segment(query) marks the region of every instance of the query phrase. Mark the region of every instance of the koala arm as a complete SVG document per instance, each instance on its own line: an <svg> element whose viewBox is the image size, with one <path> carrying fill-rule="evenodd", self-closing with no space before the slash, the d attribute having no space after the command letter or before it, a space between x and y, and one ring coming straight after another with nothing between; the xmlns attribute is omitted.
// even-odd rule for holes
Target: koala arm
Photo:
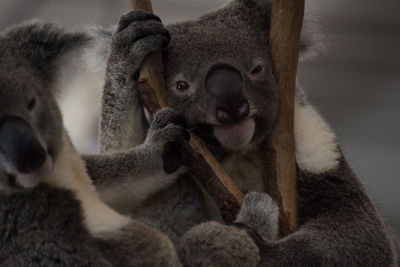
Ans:
<svg viewBox="0 0 400 267"><path fill-rule="evenodd" d="M140 146L135 149L107 154L102 154L82 155L87 171L100 195L101 199L119 212L125 214L156 193L166 188L174 182L181 172L169 174L164 171L162 160L157 160L150 155L153 153L143 146Z"/></svg>
<svg viewBox="0 0 400 267"><path fill-rule="evenodd" d="M365 192L360 183L341 154L338 166L333 170L315 175L305 171L301 172L302 176L298 181L300 200L300 228L294 233L277 241L268 241L260 245L261 260L265 266L282 266L296 264L300 266L312 265L329 266L335 265L348 266L387 266L396 265L397 261L395 254L395 244L388 231L382 218L374 205Z"/></svg>
<svg viewBox="0 0 400 267"><path fill-rule="evenodd" d="M138 72L142 62L146 55L150 53L166 47L170 38L169 34L163 27L158 17L140 10L138 11L133 11L121 17L119 24L112 38L111 51L107 65L102 102L100 129L100 151L107 152L132 148L140 144L144 141L148 127L148 123L145 117L143 108L140 102L138 95L137 84Z"/></svg>
<svg viewBox="0 0 400 267"><path fill-rule="evenodd" d="M144 143L134 148L127 150L100 154L84 155L82 157L85 162L87 171L98 191L102 199L111 206L122 213L129 212L135 207L154 194L166 188L174 182L185 170L172 142L182 137L188 138L188 134L183 127L185 123L184 119L171 109L163 109L156 113L148 131L148 134Z"/></svg>
<svg viewBox="0 0 400 267"><path fill-rule="evenodd" d="M303 170L298 182L300 201L300 226L297 231L283 238L276 240L268 234L276 231L270 217L263 215L262 206L266 211L268 206L257 201L248 201L242 208L237 220L248 227L248 236L237 240L235 236L239 236L239 230L231 226L226 226L215 223L207 223L195 227L186 233L179 246L179 254L184 265L204 263L208 266L224 266L216 259L223 259L228 262L227 266L242 266L229 261L231 255L241 255L242 251L236 251L234 245L244 241L249 248L244 258L252 257L256 253L250 244L249 237L258 245L261 266L386 266L398 266L398 251L394 240L378 211L366 194L364 189L342 156L338 165L334 170L317 174L313 174ZM260 223L256 221L260 217L267 218L265 225L271 225L263 230ZM267 214L274 214L270 210ZM255 229L256 235L252 234Z"/></svg>

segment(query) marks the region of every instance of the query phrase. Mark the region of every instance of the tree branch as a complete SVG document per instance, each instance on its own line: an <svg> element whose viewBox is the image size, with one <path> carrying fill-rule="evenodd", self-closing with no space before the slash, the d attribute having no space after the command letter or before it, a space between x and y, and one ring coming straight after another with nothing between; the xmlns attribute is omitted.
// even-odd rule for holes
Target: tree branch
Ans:
<svg viewBox="0 0 400 267"><path fill-rule="evenodd" d="M279 101L278 116L275 128L267 142L267 171L265 175L265 179L267 191L280 206L280 231L281 235L286 235L296 230L298 225L297 191L296 174L295 144L294 139L294 103L300 35L304 13L304 0L273 0L271 13L270 42L271 52L274 68L274 73L279 89Z"/></svg>

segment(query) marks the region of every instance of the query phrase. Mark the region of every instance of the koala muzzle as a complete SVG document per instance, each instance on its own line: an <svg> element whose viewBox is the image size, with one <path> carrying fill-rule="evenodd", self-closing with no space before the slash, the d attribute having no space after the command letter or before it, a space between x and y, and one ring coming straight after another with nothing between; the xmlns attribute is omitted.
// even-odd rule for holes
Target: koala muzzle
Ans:
<svg viewBox="0 0 400 267"><path fill-rule="evenodd" d="M249 103L243 93L244 89L243 80L239 71L233 67L226 65L216 65L209 72L206 79L206 88L214 98L216 102L215 110L215 114L217 121L223 124L229 124L242 121L248 117L249 113Z"/></svg>
<svg viewBox="0 0 400 267"><path fill-rule="evenodd" d="M42 167L46 160L46 151L40 143L33 130L24 120L13 117L0 121L0 151L3 155L14 167L19 173L30 173Z"/></svg>

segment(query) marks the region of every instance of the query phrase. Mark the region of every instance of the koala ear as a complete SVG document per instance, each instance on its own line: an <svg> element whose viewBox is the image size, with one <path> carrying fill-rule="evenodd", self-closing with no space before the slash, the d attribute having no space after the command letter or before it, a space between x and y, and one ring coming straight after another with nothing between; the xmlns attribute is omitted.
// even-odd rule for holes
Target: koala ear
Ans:
<svg viewBox="0 0 400 267"><path fill-rule="evenodd" d="M232 2L237 5L244 9L250 9L257 10L260 12L264 12L271 7L272 0L233 0Z"/></svg>
<svg viewBox="0 0 400 267"><path fill-rule="evenodd" d="M300 61L305 61L314 58L323 52L326 48L323 35L321 31L317 9L317 5L316 5L315 1L306 1L305 12L302 29L300 41Z"/></svg>
<svg viewBox="0 0 400 267"><path fill-rule="evenodd" d="M107 64L108 58L111 52L111 48L112 36L116 28L116 26L109 29L105 29L98 26L94 26L86 30L88 33L92 41L91 42L88 49L86 49L84 56L85 63L87 64L88 68L98 72L101 72L105 74L105 69Z"/></svg>
<svg viewBox="0 0 400 267"><path fill-rule="evenodd" d="M228 2L227 6L235 10L234 14L239 14L242 19L247 21L253 25L253 26L258 28L259 26L261 30L269 31L271 4L272 0L233 0L230 2Z"/></svg>
<svg viewBox="0 0 400 267"><path fill-rule="evenodd" d="M308 0L306 2L304 19L300 42L300 60L303 61L312 58L316 56L326 48L323 41L323 36L320 31L316 9L316 5L315 1ZM272 0L233 0L227 4L227 7L236 9L237 13L241 13L242 18L246 20L259 29L269 31Z"/></svg>
<svg viewBox="0 0 400 267"><path fill-rule="evenodd" d="M9 50L13 50L13 53L21 56L25 58L40 72L46 76L53 71L55 62L60 56L64 55L73 49L82 45L88 41L87 36L82 33L74 32L69 32L62 28L50 23L46 23L38 21L31 21L12 27L1 33L1 38L3 43Z"/></svg>

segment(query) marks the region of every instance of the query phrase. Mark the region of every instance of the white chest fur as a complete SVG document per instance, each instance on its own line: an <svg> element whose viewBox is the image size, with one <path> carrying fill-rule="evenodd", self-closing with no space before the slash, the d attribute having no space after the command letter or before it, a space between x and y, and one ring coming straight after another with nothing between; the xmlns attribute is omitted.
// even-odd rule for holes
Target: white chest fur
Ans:
<svg viewBox="0 0 400 267"><path fill-rule="evenodd" d="M117 230L131 222L129 218L121 215L107 206L105 203L100 200L99 196L88 175L82 161L70 142L68 137L65 134L64 139L63 146L54 164L53 170L51 174L45 178L44 182L59 188L66 189L73 191L77 199L81 202L85 223L89 231L94 235L100 235L103 233Z"/></svg>

